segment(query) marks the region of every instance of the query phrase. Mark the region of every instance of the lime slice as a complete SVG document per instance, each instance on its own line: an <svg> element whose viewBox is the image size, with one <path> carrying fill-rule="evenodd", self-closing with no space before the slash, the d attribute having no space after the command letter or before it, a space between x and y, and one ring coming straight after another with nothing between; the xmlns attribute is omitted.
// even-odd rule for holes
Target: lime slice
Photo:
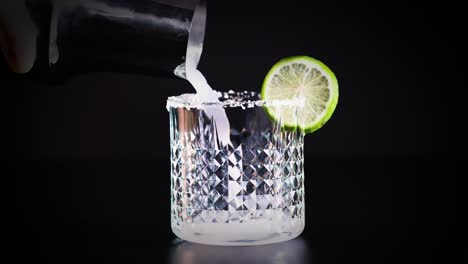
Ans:
<svg viewBox="0 0 468 264"><path fill-rule="evenodd" d="M274 65L265 78L262 88L261 94L261 98L265 100L280 100L300 98L305 98L305 105L299 109L297 107L271 106L266 107L266 110L271 117L276 120L281 120L283 127L289 129L298 128L306 133L310 133L315 131L322 127L329 119L332 115L336 107L338 100L338 82L333 72L323 63L313 58L306 56L295 56L282 59Z"/></svg>

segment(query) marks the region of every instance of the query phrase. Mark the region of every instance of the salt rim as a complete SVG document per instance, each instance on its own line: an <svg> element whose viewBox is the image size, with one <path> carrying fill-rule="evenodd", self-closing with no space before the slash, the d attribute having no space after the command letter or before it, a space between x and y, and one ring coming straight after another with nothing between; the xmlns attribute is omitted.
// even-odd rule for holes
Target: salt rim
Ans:
<svg viewBox="0 0 468 264"><path fill-rule="evenodd" d="M306 101L305 97L301 96L293 99L276 100L263 100L261 99L251 100L247 98L259 97L259 93L251 91L235 92L232 89L227 92L223 92L215 91L221 100L220 102L202 102L196 93L189 93L176 96L172 96L167 99L166 109L169 111L172 108L186 108L187 110L194 109L201 109L207 107L213 107L234 108L239 107L243 109L250 108L267 106L265 107L294 106L303 107Z"/></svg>

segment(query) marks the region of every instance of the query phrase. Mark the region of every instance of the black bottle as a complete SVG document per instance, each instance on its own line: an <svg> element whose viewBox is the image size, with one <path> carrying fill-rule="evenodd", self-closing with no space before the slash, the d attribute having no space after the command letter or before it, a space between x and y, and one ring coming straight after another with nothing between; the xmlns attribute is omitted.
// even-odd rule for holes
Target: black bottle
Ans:
<svg viewBox="0 0 468 264"><path fill-rule="evenodd" d="M192 25L192 20L195 10L205 3L203 1L163 0L36 0L8 0L0 2L0 45L10 68L17 73L62 80L80 73L98 71L139 73L165 77L175 77L174 70L177 66L184 62L189 34L195 30L204 31L205 21L197 21L203 25ZM203 32L196 32L196 34L203 36Z"/></svg>

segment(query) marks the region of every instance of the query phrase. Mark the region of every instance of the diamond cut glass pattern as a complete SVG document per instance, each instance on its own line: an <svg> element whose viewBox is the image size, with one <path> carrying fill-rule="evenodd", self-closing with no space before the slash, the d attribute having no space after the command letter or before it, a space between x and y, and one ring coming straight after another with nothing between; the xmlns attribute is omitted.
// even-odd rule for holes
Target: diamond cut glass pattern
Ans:
<svg viewBox="0 0 468 264"><path fill-rule="evenodd" d="M233 245L262 244L288 240L300 234L304 226L304 201L303 134L299 131L282 129L280 120L272 121L262 107L256 106L250 108L224 107L230 122L231 145L223 145L216 141L216 121L208 118L202 108L168 107L170 116L171 170L171 223L174 233L184 239L199 243ZM258 99L257 94L237 94L237 100ZM247 95L256 96L246 99Z"/></svg>

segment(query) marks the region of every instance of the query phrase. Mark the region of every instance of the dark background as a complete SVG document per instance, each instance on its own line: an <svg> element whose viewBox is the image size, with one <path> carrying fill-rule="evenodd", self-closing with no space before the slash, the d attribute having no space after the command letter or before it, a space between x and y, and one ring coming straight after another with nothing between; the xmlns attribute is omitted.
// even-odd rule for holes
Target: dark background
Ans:
<svg viewBox="0 0 468 264"><path fill-rule="evenodd" d="M434 262L440 258L454 257L458 249L449 235L456 225L455 206L457 165L464 159L460 152L464 143L460 138L465 130L457 129L459 106L454 98L453 70L437 66L448 65L457 58L439 18L445 11L442 7L397 1L381 3L322 1L234 1L209 1L207 34L200 69L216 90L259 90L264 77L274 63L285 56L307 55L320 59L334 71L340 84L340 99L333 117L322 129L306 137L306 229L300 239L305 248L295 248L303 253L297 262L334 263L350 262L395 263ZM10 74L2 63L2 90L6 92L5 122L7 154L6 176L13 181L13 193L8 200L13 204L11 244L21 258L30 255L50 261L64 255L75 256L84 261L97 256L138 259L148 263L180 260L178 254L186 254L195 263L200 255L204 264L217 249L189 247L188 251L177 249L169 222L169 141L168 114L165 109L166 97L193 91L187 82L132 74L92 73L75 77L62 84L50 85ZM222 253L220 262L235 263L232 257L224 260ZM258 249L241 253L255 255Z"/></svg>

